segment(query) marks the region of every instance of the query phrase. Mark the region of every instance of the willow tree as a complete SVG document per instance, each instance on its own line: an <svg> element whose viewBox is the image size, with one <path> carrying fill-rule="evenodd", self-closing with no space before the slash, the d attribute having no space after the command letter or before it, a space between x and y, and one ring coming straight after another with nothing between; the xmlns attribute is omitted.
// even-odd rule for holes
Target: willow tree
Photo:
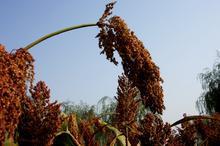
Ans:
<svg viewBox="0 0 220 146"><path fill-rule="evenodd" d="M219 113L220 111L220 62L216 62L213 67L212 69L207 69L207 71L199 75L202 85L203 92L199 98L199 99L197 102L197 107L200 113L208 113L206 114Z"/></svg>

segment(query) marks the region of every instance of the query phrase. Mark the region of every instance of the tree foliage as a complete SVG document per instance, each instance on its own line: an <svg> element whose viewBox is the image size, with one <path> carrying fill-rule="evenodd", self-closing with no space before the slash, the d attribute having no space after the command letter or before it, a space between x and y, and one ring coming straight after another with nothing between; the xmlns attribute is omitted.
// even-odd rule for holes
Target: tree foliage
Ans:
<svg viewBox="0 0 220 146"><path fill-rule="evenodd" d="M70 114L75 113L79 119L83 119L87 120L92 118L95 117L96 113L95 111L95 107L94 105L90 105L84 102L80 101L80 103L79 104L75 104L75 103L70 101L66 101L61 103L62 111L63 112L68 115L72 115Z"/></svg>
<svg viewBox="0 0 220 146"><path fill-rule="evenodd" d="M199 75L202 85L202 89L204 90L202 94L197 102L197 107L201 113L206 113L211 114L216 112L220 112L220 62L216 62L213 67L212 70L208 69L207 70L206 72L200 74L200 77Z"/></svg>

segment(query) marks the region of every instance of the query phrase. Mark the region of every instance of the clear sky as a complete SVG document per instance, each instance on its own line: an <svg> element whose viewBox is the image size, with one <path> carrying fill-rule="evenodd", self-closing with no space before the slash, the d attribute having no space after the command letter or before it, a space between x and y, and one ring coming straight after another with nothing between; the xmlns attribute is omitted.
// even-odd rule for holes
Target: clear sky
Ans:
<svg viewBox="0 0 220 146"><path fill-rule="evenodd" d="M122 17L150 51L153 59L160 68L161 74L164 81L163 87L165 96L165 103L166 109L164 113L164 121L173 122L182 117L183 113L192 114L197 114L195 106L195 102L201 93L201 85L198 79L198 74L204 71L204 67L212 67L216 57L216 52L220 47L220 16L220 0L123 0L119 0L114 9L114 14ZM105 55L99 55L98 41L95 37L98 32L98 28L92 27L69 32L50 39L45 42L38 45L30 50L36 61L35 63L36 81L44 80L50 88L53 100L63 101L70 100L77 103L81 100L90 104L96 104L99 99L104 96L108 96L112 97L116 95L117 81L117 76L121 74L122 70L120 66L117 67L105 59ZM17 1L13 0L0 0L0 43L5 45L9 51L24 46L43 35L68 26L86 23L96 23L98 19L102 14L105 6L109 1L87 0L67 0L63 1L59 0L21 0Z"/></svg>

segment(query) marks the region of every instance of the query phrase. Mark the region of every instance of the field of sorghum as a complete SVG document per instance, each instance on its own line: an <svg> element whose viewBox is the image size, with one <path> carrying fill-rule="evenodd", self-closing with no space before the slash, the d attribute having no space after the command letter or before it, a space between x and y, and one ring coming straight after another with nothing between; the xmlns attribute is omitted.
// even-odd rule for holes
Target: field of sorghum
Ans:
<svg viewBox="0 0 220 146"><path fill-rule="evenodd" d="M185 116L174 124L164 123L161 117L165 108L163 98L163 90L161 85L163 81L160 75L159 67L155 65L148 51L143 44L127 26L123 19L118 16L112 16L112 9L115 3L106 4L106 9L104 13L97 23L91 26L97 26L101 29L97 36L102 54L106 55L106 58L116 65L119 63L113 55L116 51L121 58L121 62L124 72L118 79L117 102L115 109L110 115L112 119L106 122L101 116L93 115L86 119L81 119L74 113L70 113L66 114L61 111L61 104L54 102L50 103L50 90L44 82L40 81L35 85L33 85L34 75L34 60L32 56L28 51L34 43L26 47L15 50L12 52L7 52L4 46L0 44L0 145L40 146L58 145L83 146L122 145L124 146L129 145L134 146L138 145L147 146L160 146L164 145L171 146L183 146L206 145L216 146L220 144L220 115L216 114L205 116ZM142 118L138 118L138 114L140 110L144 111Z"/></svg>

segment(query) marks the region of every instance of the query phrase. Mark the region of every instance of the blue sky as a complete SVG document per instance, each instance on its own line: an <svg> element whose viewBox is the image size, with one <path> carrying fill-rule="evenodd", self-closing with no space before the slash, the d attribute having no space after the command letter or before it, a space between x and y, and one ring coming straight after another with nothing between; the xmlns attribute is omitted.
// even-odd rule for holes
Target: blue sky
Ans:
<svg viewBox="0 0 220 146"><path fill-rule="evenodd" d="M114 14L123 17L129 26L143 42L150 52L154 61L160 68L161 74L164 81L163 87L165 96L165 103L166 109L163 116L165 121L173 122L182 117L183 113L192 114L197 114L195 106L195 102L202 92L198 74L204 71L204 68L211 67L216 59L216 52L220 47L220 17L219 0L158 0L141 0L135 1L130 0L118 1L114 9ZM36 81L44 80L50 88L53 100L63 101L70 100L77 103L81 100L90 104L96 104L99 99L104 96L108 96L112 97L116 95L117 81L117 77L123 72L120 66L115 66L105 59L105 55L99 55L98 41L95 37L98 32L98 28L92 27L69 32L50 39L34 47L30 51L36 60L35 65ZM24 0L14 1L10 0L4 1L2 0L0 12L1 25L0 30L0 43L5 45L9 51L18 48L23 47L29 43L43 35L65 27L86 23L96 23L98 19L102 14L105 6L109 1L101 1L67 0L63 1L57 0L42 0L34 1Z"/></svg>

